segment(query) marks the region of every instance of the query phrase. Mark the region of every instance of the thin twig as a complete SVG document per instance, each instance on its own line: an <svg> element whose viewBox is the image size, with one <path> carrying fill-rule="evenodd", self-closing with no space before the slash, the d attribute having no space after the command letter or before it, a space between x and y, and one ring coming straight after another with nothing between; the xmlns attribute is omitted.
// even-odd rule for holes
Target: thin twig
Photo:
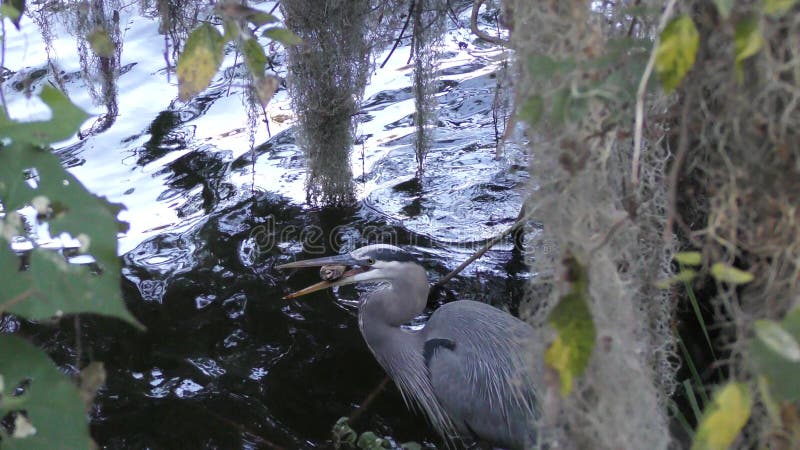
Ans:
<svg viewBox="0 0 800 450"><path fill-rule="evenodd" d="M664 231L663 238L665 242L669 242L672 238L672 234L673 224L677 214L677 191L678 179L681 167L686 156L688 147L688 118L689 108L692 98L688 95L684 95L684 102L681 114L681 120L677 153L669 172L668 179L668 195L667 216Z"/></svg>
<svg viewBox="0 0 800 450"><path fill-rule="evenodd" d="M638 23L638 17L634 16L629 27L627 34L628 37L631 37L634 31L636 26ZM640 5L641 1L642 0L636 0L633 6L636 7Z"/></svg>
<svg viewBox="0 0 800 450"><path fill-rule="evenodd" d="M472 32L480 38L490 43L506 47L510 46L510 41L497 37L491 35L479 29L477 20L480 8L485 2L485 0L475 0L472 11L470 21L470 27Z"/></svg>
<svg viewBox="0 0 800 450"><path fill-rule="evenodd" d="M589 251L590 258L599 250L603 247L610 241L613 236L625 222L630 218L626 215L615 222L604 236L602 240Z"/></svg>
<svg viewBox="0 0 800 450"><path fill-rule="evenodd" d="M638 186L639 180L639 162L641 149L644 114L644 98L648 82L654 68L656 52L660 42L660 33L665 27L667 22L671 16L677 0L670 0L665 9L660 20L658 30L650 56L637 90L635 112L634 147L633 151L631 180L634 186Z"/></svg>
<svg viewBox="0 0 800 450"><path fill-rule="evenodd" d="M284 450L284 448L278 445L255 433L243 425L218 414L204 407L203 412L219 421L228 425L240 432L247 435L266 447L276 450Z"/></svg>
<svg viewBox="0 0 800 450"><path fill-rule="evenodd" d="M34 292L32 289L28 289L9 300L0 305L0 314L2 314L17 304L26 299L32 296Z"/></svg>
<svg viewBox="0 0 800 450"><path fill-rule="evenodd" d="M476 252L456 268L434 284L433 289L439 288L461 272L473 262L482 256L492 247L508 235L512 233L525 223L532 215L536 208L532 208L532 210L527 212L521 217L520 216L513 225L503 232L497 235L484 245L481 249Z"/></svg>
<svg viewBox="0 0 800 450"><path fill-rule="evenodd" d="M5 43L6 37L5 20L0 17L0 29L2 32L2 40L0 43L0 70L5 70L5 58L6 48ZM6 81L4 79L0 84L0 101L5 116L8 117L8 111L6 101L3 92L2 88L2 84ZM0 74L1 77L4 74Z"/></svg>
<svg viewBox="0 0 800 450"><path fill-rule="evenodd" d="M415 3L415 0L412 0L410 3L409 11L404 25L399 36L396 40L391 50L384 61L380 66L381 69L387 64L390 58L403 38L406 30L410 22Z"/></svg>
<svg viewBox="0 0 800 450"><path fill-rule="evenodd" d="M81 365L82 353L81 330L80 319L80 315L76 314L74 317L75 347L75 369L80 371Z"/></svg>
<svg viewBox="0 0 800 450"><path fill-rule="evenodd" d="M384 378L368 395L350 415L348 418L348 423L351 425L361 416L370 405L377 397L379 393L383 390L390 381L390 377L386 376Z"/></svg>

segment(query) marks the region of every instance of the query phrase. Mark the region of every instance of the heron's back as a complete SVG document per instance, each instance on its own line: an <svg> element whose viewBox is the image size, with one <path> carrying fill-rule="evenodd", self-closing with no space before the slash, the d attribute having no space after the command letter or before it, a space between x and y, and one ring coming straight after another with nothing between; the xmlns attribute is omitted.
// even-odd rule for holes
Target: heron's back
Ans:
<svg viewBox="0 0 800 450"><path fill-rule="evenodd" d="M529 325L505 312L484 303L463 300L445 304L432 315L424 330L424 355L436 396L459 430L494 444L514 448L523 448L533 440L533 423L537 410L535 390L533 386L534 370L530 358L534 333Z"/></svg>

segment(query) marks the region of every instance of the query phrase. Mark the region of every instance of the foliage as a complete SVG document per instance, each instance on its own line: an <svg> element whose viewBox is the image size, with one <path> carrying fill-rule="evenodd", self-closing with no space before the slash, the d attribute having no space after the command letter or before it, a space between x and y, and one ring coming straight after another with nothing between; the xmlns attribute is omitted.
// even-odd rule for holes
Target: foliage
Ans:
<svg viewBox="0 0 800 450"><path fill-rule="evenodd" d="M51 108L51 120L25 123L10 120L3 112L0 116L0 197L6 212L0 221L0 284L3 288L0 298L0 313L12 312L28 319L47 319L75 313L93 313L113 316L140 326L125 308L120 292L120 264L117 255L116 233L122 226L115 218L121 207L91 194L63 168L57 158L42 146L70 137L88 116L54 87L46 86L41 91L41 100ZM1 336L0 341L0 379L5 389L16 389L25 379L30 381L23 394L7 391L0 392L0 416L14 423L0 429L4 448L89 448L89 439L83 404L76 388L68 378L63 376L43 352L13 336ZM83 244L78 251L90 255L95 262L88 267L68 263L66 255L36 248L20 259L9 247L10 240L26 235L24 226L33 227L36 223L24 222L16 210L32 204L36 222L46 222L51 233L68 232Z"/></svg>
<svg viewBox="0 0 800 450"><path fill-rule="evenodd" d="M0 426L0 445L5 449L87 449L91 447L84 407L78 389L70 379L62 373L42 351L18 337L7 335L0 335L0 402L0 417L13 417L15 424L12 432Z"/></svg>
<svg viewBox="0 0 800 450"><path fill-rule="evenodd" d="M50 86L45 86L40 95L41 100L50 108L53 117L48 121L26 122L21 123L12 121L0 110L0 126L2 126L2 136L11 139L19 144L26 143L35 146L44 146L54 142L64 140L72 136L78 128L88 117L85 113L70 102L68 98L56 89ZM15 209L15 204L9 204L10 199L3 199L7 209ZM9 193L0 190L0 195L6 197ZM18 177L14 176L13 180L19 182ZM2 174L8 177L8 172ZM6 185L5 189L12 189Z"/></svg>
<svg viewBox="0 0 800 450"><path fill-rule="evenodd" d="M752 405L752 398L747 384L730 382L716 392L712 402L707 408L700 423L691 450L724 450L729 448L748 420L750 416Z"/></svg>
<svg viewBox="0 0 800 450"><path fill-rule="evenodd" d="M759 52L764 43L762 35L759 28L759 22L756 17L750 16L742 19L736 25L734 40L735 59L737 79L741 82L743 81L743 61Z"/></svg>
<svg viewBox="0 0 800 450"><path fill-rule="evenodd" d="M179 98L185 101L190 99L208 86L212 78L218 70L223 58L224 40L222 35L216 28L209 24L203 24L192 32L178 61L176 73L179 81Z"/></svg>
<svg viewBox="0 0 800 450"><path fill-rule="evenodd" d="M755 369L763 379L771 396L782 402L795 402L800 401L800 385L797 381L800 377L800 322L800 307L788 313L780 323L768 320L761 320L754 322L755 339L750 342L749 351Z"/></svg>
<svg viewBox="0 0 800 450"><path fill-rule="evenodd" d="M399 448L405 450L418 450L422 448L417 442L406 442L394 447L390 441L377 435L377 434L371 431L367 431L360 434L350 426L348 417L341 417L335 424L332 430L334 448L338 449L343 448L356 448L364 450L377 450L393 448Z"/></svg>
<svg viewBox="0 0 800 450"><path fill-rule="evenodd" d="M655 56L656 70L661 77L662 83L666 92L671 92L677 87L694 64L699 42L699 34L690 16L684 15L671 21L660 34L660 42L656 50Z"/></svg>
<svg viewBox="0 0 800 450"><path fill-rule="evenodd" d="M265 67L268 61L266 54L246 22L257 28L278 20L272 15L256 9L231 2L221 2L216 9L224 23L225 35L218 31L216 27L209 23L202 24L189 34L184 50L178 59L177 74L179 81L179 96L181 100L188 101L208 86L221 65L224 55L224 49L227 42L234 42L243 54L260 103L265 108L276 88L264 89L265 84L276 84L274 78L265 75ZM299 37L287 29L279 27L272 27L263 31L262 35L287 46L299 45L303 42Z"/></svg>
<svg viewBox="0 0 800 450"><path fill-rule="evenodd" d="M109 58L113 56L115 52L115 46L109 35L108 31L101 26L97 26L86 37L87 41L89 42L94 53L99 56Z"/></svg>
<svg viewBox="0 0 800 450"><path fill-rule="evenodd" d="M595 343L595 330L591 312L588 306L588 282L585 270L576 259L570 258L565 262L572 286L571 291L562 297L550 313L549 322L557 330L557 336L545 353L545 362L559 373L561 385L560 391L562 396L569 395L573 387L574 378L581 375L585 371Z"/></svg>

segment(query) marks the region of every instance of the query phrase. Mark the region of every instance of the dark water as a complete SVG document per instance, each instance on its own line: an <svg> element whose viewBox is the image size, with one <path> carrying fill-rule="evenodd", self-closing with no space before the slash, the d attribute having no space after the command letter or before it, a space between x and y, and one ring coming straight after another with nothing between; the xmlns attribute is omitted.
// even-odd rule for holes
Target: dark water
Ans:
<svg viewBox="0 0 800 450"><path fill-rule="evenodd" d="M36 324L5 318L0 329L23 333L44 348L67 373L95 359L104 362L108 376L91 413L92 435L104 448L329 448L331 429L337 418L349 415L385 377L359 334L356 307L360 288L350 286L289 301L280 300L284 294L318 281L316 270L282 273L273 267L296 258L335 253L373 242L393 243L420 254L433 282L454 268L491 237L511 225L518 214L527 161L521 150L511 147L495 160L496 125L492 115L500 50L474 44L467 29L452 26L444 43L439 94L439 121L424 177L415 179L410 69L403 69L402 47L387 69L374 74L367 91L353 164L358 183L358 205L350 209L310 209L302 203L303 159L289 122L272 121L271 137L261 130L249 137L237 90L226 83L243 71L231 62L205 94L186 105L163 100L163 60L140 50L120 81L120 118L108 130L87 139L66 143L57 154L91 190L127 205L131 231L121 237L124 297L129 308L148 329L142 333L114 320L91 316L54 324ZM514 310L529 274L511 239L502 242L431 298L429 311L446 300L477 299ZM356 429L441 447L441 441L421 417L408 411L394 386L390 384L354 425ZM161 38L148 20L133 14L128 18L129 46ZM271 109L289 114L285 90L280 91ZM80 103L80 78L75 76L73 99ZM146 99L136 85L153 87ZM263 143L250 152L248 139ZM9 49L29 48L13 41ZM467 51L458 47L458 42L470 42Z"/></svg>

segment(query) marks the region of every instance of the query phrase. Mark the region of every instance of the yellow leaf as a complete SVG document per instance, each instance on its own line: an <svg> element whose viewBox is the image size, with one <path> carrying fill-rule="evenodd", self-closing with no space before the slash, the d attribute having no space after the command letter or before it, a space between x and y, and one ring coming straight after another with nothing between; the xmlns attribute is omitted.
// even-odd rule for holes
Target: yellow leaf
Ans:
<svg viewBox="0 0 800 450"><path fill-rule="evenodd" d="M700 252L694 251L687 252L680 252L674 255L674 259L681 264L692 266L696 266L700 265L702 261L702 257Z"/></svg>
<svg viewBox="0 0 800 450"><path fill-rule="evenodd" d="M86 37L86 39L89 43L93 51L97 56L110 58L114 56L115 48L116 48L107 31L102 26L98 26L91 31Z"/></svg>
<svg viewBox="0 0 800 450"><path fill-rule="evenodd" d="M721 282L724 282L732 284L744 284L753 280L754 276L750 273L723 263L715 263L711 269L711 273L714 278Z"/></svg>
<svg viewBox="0 0 800 450"><path fill-rule="evenodd" d="M185 102L206 88L217 71L223 58L224 37L211 25L206 23L194 30L189 37L183 52L179 58L176 71L179 82L179 98Z"/></svg>
<svg viewBox="0 0 800 450"><path fill-rule="evenodd" d="M707 407L699 424L692 446L692 450L723 450L729 448L750 417L752 402L751 394L746 384L730 382L716 392L712 401Z"/></svg>
<svg viewBox="0 0 800 450"><path fill-rule="evenodd" d="M699 34L691 18L687 14L674 19L665 27L660 36L660 41L655 51L655 68L660 77L665 91L669 93L677 87L694 64L699 44Z"/></svg>
<svg viewBox="0 0 800 450"><path fill-rule="evenodd" d="M545 356L545 363L559 372L561 385L560 393L564 397L568 396L572 389L572 385L573 375L570 369L570 348L566 346L559 335L556 338L546 351Z"/></svg>

